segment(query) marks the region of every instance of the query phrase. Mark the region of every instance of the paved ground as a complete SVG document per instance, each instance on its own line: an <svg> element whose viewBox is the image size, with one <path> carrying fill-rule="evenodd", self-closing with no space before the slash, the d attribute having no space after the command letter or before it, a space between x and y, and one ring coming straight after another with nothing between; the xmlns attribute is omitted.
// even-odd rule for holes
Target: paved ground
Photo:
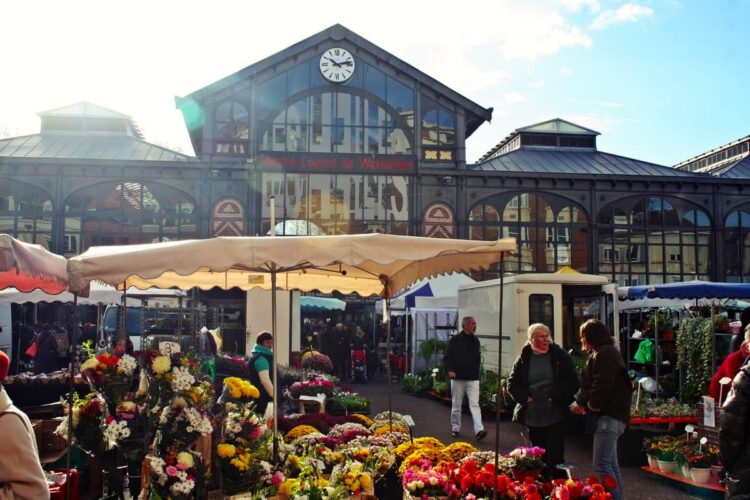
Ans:
<svg viewBox="0 0 750 500"><path fill-rule="evenodd" d="M393 411L411 415L415 423L415 436L433 436L446 443L462 440L474 443L470 415L464 415L462 421L462 437L454 438L450 435L450 406L430 398L417 398L401 391L398 382L393 382L391 396ZM722 498L721 495L702 494L701 491L643 471L637 466L621 467L625 489L625 499L677 499ZM574 476L584 477L592 473L590 436L571 428L566 439L566 461L574 466ZM372 415L388 409L388 392L386 382L382 379L366 384L356 384L352 389L371 399ZM506 419L499 422L499 449L503 454L524 443L521 433L523 427ZM495 450L496 435L494 418L483 421L489 435L477 447L483 450ZM621 440L620 446L640 447L641 436L636 433L626 433ZM622 439L629 440L626 444Z"/></svg>

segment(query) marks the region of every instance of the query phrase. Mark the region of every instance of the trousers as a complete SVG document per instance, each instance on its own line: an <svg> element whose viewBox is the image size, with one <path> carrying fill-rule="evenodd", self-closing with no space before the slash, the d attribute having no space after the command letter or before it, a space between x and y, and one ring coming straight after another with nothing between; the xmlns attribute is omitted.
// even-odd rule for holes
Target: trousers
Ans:
<svg viewBox="0 0 750 500"><path fill-rule="evenodd" d="M453 432L459 432L461 427L462 408L464 396L468 397L469 407L473 420L474 434L484 429L479 404L479 380L463 380L451 379L451 386L452 405L451 412L451 427Z"/></svg>

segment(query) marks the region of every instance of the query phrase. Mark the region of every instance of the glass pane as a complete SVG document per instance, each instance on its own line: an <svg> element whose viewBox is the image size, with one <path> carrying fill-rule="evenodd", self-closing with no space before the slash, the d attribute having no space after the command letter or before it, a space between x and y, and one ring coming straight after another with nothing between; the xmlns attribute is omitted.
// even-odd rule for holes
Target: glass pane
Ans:
<svg viewBox="0 0 750 500"><path fill-rule="evenodd" d="M531 294L529 297L529 324L542 323L552 330L554 327L554 320L553 299L552 295L546 294ZM552 337L554 340L554 332Z"/></svg>
<svg viewBox="0 0 750 500"><path fill-rule="evenodd" d="M371 66L363 64L365 70L365 89L366 91L375 95L385 101L386 97L386 75L379 70Z"/></svg>
<svg viewBox="0 0 750 500"><path fill-rule="evenodd" d="M257 100L259 119L265 119L270 114L278 110L286 97L286 72L272 78L262 83L258 86L258 95Z"/></svg>
<svg viewBox="0 0 750 500"><path fill-rule="evenodd" d="M289 86L288 95L292 96L309 88L309 66L307 61L292 68L288 72L288 84Z"/></svg>
<svg viewBox="0 0 750 500"><path fill-rule="evenodd" d="M387 102L391 107L395 108L401 116L414 112L414 91L400 82L392 78L388 77L387 80Z"/></svg>

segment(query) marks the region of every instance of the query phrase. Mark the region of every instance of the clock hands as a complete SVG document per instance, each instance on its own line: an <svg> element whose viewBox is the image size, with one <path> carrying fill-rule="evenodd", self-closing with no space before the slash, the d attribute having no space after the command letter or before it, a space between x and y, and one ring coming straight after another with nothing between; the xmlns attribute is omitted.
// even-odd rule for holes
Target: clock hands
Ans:
<svg viewBox="0 0 750 500"><path fill-rule="evenodd" d="M329 61L336 67L348 66L352 66L353 62L351 61L343 61L339 62L335 61L329 57L324 57Z"/></svg>

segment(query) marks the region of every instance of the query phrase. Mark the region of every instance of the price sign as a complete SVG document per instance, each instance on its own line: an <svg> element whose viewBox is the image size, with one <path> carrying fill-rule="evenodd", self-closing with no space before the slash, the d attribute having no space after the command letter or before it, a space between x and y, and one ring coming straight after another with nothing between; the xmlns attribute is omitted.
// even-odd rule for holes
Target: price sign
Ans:
<svg viewBox="0 0 750 500"><path fill-rule="evenodd" d="M704 396L703 399L704 426L709 427L716 427L715 416L715 402L713 397L709 396Z"/></svg>
<svg viewBox="0 0 750 500"><path fill-rule="evenodd" d="M170 341L163 341L159 343L159 349L160 353L166 356L170 356L172 354L181 352L181 349L179 343Z"/></svg>

